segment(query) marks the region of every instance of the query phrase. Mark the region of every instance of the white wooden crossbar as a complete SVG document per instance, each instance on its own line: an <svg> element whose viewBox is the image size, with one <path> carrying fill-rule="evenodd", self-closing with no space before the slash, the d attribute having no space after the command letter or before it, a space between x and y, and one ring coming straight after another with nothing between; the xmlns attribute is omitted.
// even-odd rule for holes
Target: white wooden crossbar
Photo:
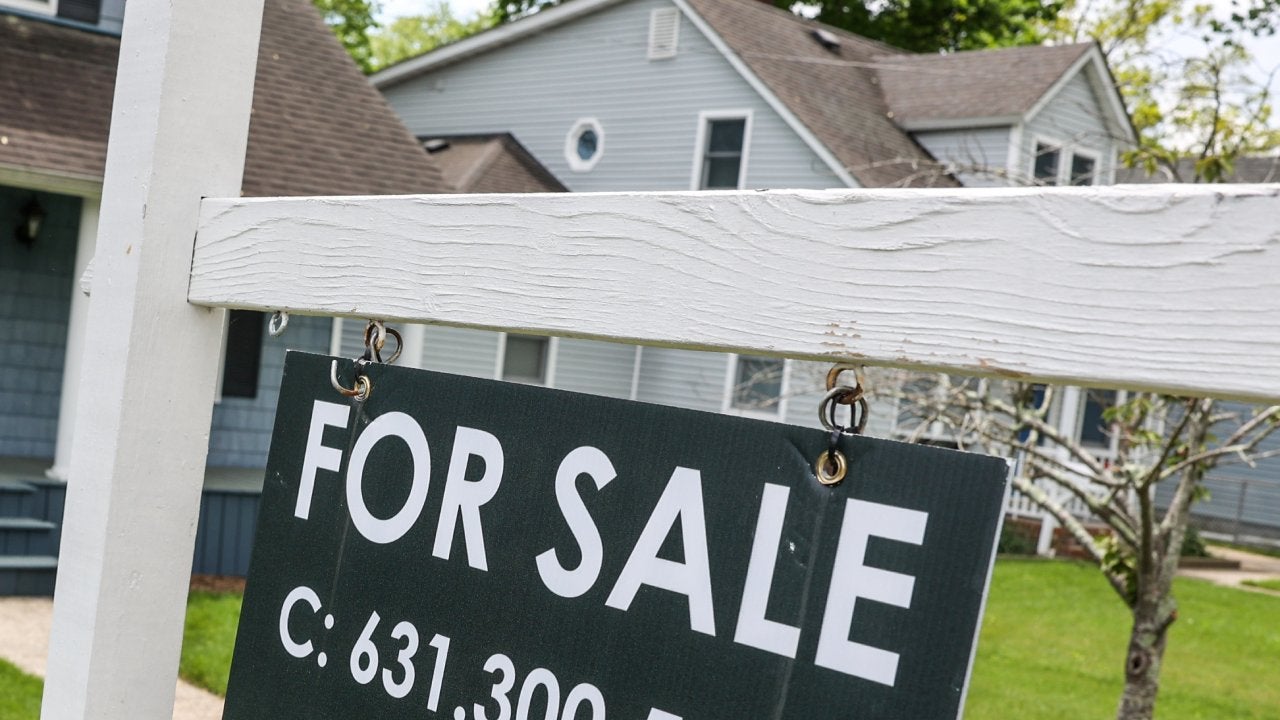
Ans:
<svg viewBox="0 0 1280 720"><path fill-rule="evenodd" d="M847 360L1079 384L1207 394L1249 400L1280 399L1280 186L1179 186L1096 188L637 193L252 199L213 199L203 201L188 298L196 304L427 322L823 360Z"/></svg>

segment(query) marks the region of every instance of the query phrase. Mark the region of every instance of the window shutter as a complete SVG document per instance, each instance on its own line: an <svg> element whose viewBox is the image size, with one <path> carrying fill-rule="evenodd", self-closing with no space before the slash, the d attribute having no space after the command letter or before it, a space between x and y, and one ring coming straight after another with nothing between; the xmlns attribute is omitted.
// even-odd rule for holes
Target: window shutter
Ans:
<svg viewBox="0 0 1280 720"><path fill-rule="evenodd" d="M651 12L648 49L648 59L652 60L676 57L677 51L679 24L679 11L676 7L656 9Z"/></svg>
<svg viewBox="0 0 1280 720"><path fill-rule="evenodd" d="M265 315L259 312L243 310L231 310L228 319L222 390L222 397L256 398L259 377L263 342L263 326Z"/></svg>
<svg viewBox="0 0 1280 720"><path fill-rule="evenodd" d="M98 24L100 17L101 0L58 0L57 15L62 18L93 24Z"/></svg>

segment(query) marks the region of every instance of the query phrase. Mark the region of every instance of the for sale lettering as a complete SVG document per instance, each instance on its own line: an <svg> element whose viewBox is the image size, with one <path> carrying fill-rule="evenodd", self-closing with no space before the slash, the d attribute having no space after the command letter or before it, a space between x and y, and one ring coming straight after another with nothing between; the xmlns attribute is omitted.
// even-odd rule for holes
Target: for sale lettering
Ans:
<svg viewBox="0 0 1280 720"><path fill-rule="evenodd" d="M857 600L871 600L909 611L916 578L904 573L865 564L869 538L922 546L928 513L855 499L847 499L820 627L809 630L767 617L789 494L787 486L764 483L733 639L739 644L795 660L803 632L818 632L815 665L887 686L895 685L899 653L850 640ZM664 488L604 601L606 606L628 612L642 585L684 596L691 631L717 636L701 468L672 467ZM345 495L353 527L372 543L389 544L401 539L417 523L430 489L432 455L423 429L411 415L390 411L373 420L356 439L345 472ZM553 478L545 478L577 548L546 548L531 559L547 591L565 599L581 597L600 583L605 547L599 528L578 491L578 479L586 475L594 492L605 492L619 474L607 455L598 448L583 445L565 455ZM451 560L457 523L462 525L464 550L469 567L488 572L483 508L501 491L505 461L499 437L474 427L456 426L431 555L439 560ZM383 442L402 442L410 452L410 489L400 508L388 518L374 517L364 502L365 466L374 447ZM326 427L348 428L350 407L318 400L313 405L294 515L307 520L320 471L340 472L343 451L322 444ZM311 654L310 643L293 640L286 626L291 608L301 601L318 612L319 596L301 587L287 601L280 617L281 642L297 658ZM414 654L418 635L399 625L392 632L406 643L401 654ZM384 678L388 694L406 693L412 674L400 679ZM660 557L659 550L672 538L683 551L679 562ZM357 679L368 683L374 675L353 656L352 669ZM572 704L595 705L594 695L571 695ZM471 463L483 465L479 480L466 480ZM561 558L579 556L571 568ZM521 482L538 482L540 478L521 478Z"/></svg>

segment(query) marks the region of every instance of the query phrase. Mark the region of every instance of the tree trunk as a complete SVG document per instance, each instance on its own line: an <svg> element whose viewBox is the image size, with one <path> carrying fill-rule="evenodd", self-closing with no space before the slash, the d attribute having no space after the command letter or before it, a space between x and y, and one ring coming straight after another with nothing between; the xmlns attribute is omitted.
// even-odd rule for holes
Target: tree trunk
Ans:
<svg viewBox="0 0 1280 720"><path fill-rule="evenodd" d="M1161 606L1171 602L1171 598L1165 598L1164 602L1140 601L1134 609L1134 621L1129 648L1125 662L1125 686L1117 713L1117 720L1149 720L1153 718L1163 656L1166 645L1168 625L1173 621L1174 613L1170 610L1161 613Z"/></svg>

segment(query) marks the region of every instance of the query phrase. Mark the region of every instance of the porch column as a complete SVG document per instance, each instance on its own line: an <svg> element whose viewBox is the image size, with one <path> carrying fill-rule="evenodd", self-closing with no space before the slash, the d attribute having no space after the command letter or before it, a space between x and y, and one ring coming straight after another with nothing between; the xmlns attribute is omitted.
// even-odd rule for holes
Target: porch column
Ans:
<svg viewBox="0 0 1280 720"><path fill-rule="evenodd" d="M68 322L55 451L53 465L45 472L49 478L66 482L69 472L76 404L78 395L85 335L88 319L89 298L81 291L81 279L93 255L97 232L100 198L83 196L72 280L70 310Z"/></svg>

